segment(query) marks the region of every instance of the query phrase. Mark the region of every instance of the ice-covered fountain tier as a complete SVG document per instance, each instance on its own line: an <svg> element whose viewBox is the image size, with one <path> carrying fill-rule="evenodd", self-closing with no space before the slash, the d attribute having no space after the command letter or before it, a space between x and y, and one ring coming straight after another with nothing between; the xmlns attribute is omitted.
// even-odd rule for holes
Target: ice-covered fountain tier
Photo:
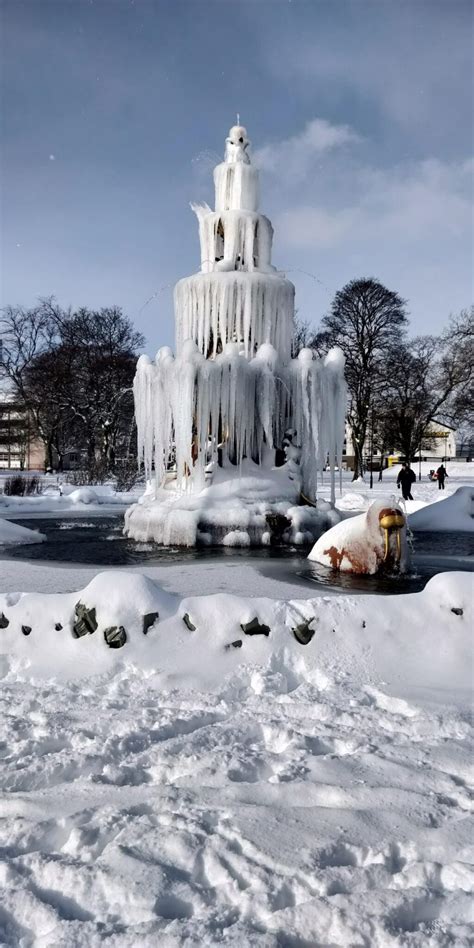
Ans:
<svg viewBox="0 0 474 948"><path fill-rule="evenodd" d="M250 545L277 542L309 543L338 518L328 502L315 505L318 475L329 465L333 501L335 488L335 467L341 465L346 401L343 354L336 348L319 360L310 349L303 349L295 360L290 358L294 324L294 286L271 263L273 229L269 220L258 212L258 171L249 162L246 128L233 126L226 141L225 161L214 168L215 212L207 205L192 205L198 218L201 249L201 272L180 280L175 289L176 359L168 347L159 350L154 363L146 355L139 359L134 386L139 456L144 463L148 486L144 497L127 511L125 530L136 539L188 546L199 544ZM277 456L284 457L285 462L276 467Z"/></svg>

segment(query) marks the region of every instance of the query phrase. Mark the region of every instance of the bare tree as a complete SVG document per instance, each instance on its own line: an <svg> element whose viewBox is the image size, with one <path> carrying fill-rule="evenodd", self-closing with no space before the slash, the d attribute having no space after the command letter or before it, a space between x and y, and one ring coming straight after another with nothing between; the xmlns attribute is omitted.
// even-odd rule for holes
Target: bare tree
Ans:
<svg viewBox="0 0 474 948"><path fill-rule="evenodd" d="M473 361L466 341L462 346L450 330L438 338L428 336L418 337L398 346L390 359L390 374L381 392L377 408L378 422L382 440L393 450L398 450L409 462L419 450L429 450L433 440L430 429L434 420L451 422L464 416L472 407L472 398L469 406L469 385L472 393Z"/></svg>
<svg viewBox="0 0 474 948"><path fill-rule="evenodd" d="M457 450L457 455L462 458L472 459L474 455L474 427L471 423L461 424L456 432Z"/></svg>
<svg viewBox="0 0 474 948"><path fill-rule="evenodd" d="M447 331L443 334L444 352L444 372L448 375L448 369L452 367L451 375L457 380L443 409L443 415L446 420L455 427L461 428L465 431L474 429L474 307L462 310L457 316L452 316Z"/></svg>
<svg viewBox="0 0 474 948"><path fill-rule="evenodd" d="M45 445L46 463L52 465L52 456L54 440L54 430L59 421L60 409L51 399L51 378L46 379L46 394L50 397L45 397L45 392L31 392L28 388L28 375L37 360L53 350L58 340L58 326L51 313L52 300L38 302L37 306L28 309L21 306L7 306L0 315L0 336L2 344L2 371L11 384L13 391L30 416L34 429Z"/></svg>
<svg viewBox="0 0 474 948"><path fill-rule="evenodd" d="M94 311L83 308L73 312L60 308L52 297L29 310L18 307L6 307L0 322L5 372L16 392L32 416L38 433L45 445L47 466L53 467L53 453L57 456L60 468L65 449L71 445L86 453L88 472L113 470L118 449L122 443L128 444L133 411L131 392L137 353L144 340L117 306Z"/></svg>
<svg viewBox="0 0 474 948"><path fill-rule="evenodd" d="M56 355L65 368L58 386L57 395L64 409L70 413L86 444L88 469L92 470L96 465L113 471L119 439L127 436L133 411L131 392L136 363L137 351L144 343L143 337L133 329L132 325L117 306L94 311L83 308L74 313L60 323L60 343Z"/></svg>
<svg viewBox="0 0 474 948"><path fill-rule="evenodd" d="M311 344L311 340L312 334L309 326L309 322L305 320L301 320L296 311L294 322L294 328L292 340L291 352L292 358L296 358L300 351Z"/></svg>
<svg viewBox="0 0 474 948"><path fill-rule="evenodd" d="M402 345L407 324L406 303L396 292L389 290L373 278L350 281L334 298L329 314L323 317L320 330L313 338L311 345L322 355L331 346L337 345L343 350L346 360L346 376L349 392L348 418L354 444L355 458L354 480L363 474L363 452L371 411L377 400L379 393L384 387L389 369L388 360L389 353Z"/></svg>
<svg viewBox="0 0 474 948"><path fill-rule="evenodd" d="M430 423L436 411L437 398L434 392L435 368L440 350L440 341L430 336L425 336L400 344L390 358L390 374L380 392L375 411L378 419L379 436L384 445L390 452L399 451L409 462L423 443L428 447L427 440Z"/></svg>

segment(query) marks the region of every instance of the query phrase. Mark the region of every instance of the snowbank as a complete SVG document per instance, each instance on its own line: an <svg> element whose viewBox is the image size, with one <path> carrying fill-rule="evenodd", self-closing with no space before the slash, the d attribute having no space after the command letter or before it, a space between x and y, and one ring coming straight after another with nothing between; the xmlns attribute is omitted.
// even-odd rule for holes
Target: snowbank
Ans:
<svg viewBox="0 0 474 948"><path fill-rule="evenodd" d="M454 494L439 501L428 505L410 515L409 522L411 529L415 531L451 531L474 532L474 487L459 487Z"/></svg>
<svg viewBox="0 0 474 948"><path fill-rule="evenodd" d="M441 502L456 491L460 486L472 487L474 480L474 463L457 462L449 464L449 477L446 481L445 491L439 491L437 482L430 481L429 470L433 468L433 462L423 462L421 466L422 479L418 480L418 463L413 465L417 478L417 482L413 484L412 489L414 500L405 502L406 511L410 515L427 504ZM342 472L343 493L341 497L336 498L336 508L344 513L359 512L365 511L374 497L386 496L389 492L393 492L395 496L401 497L401 492L396 486L396 479L401 468L397 465L383 470L383 481L378 481L378 474L374 474L373 485L370 489L370 473L365 473L365 479L359 478L356 482L352 481L352 472ZM326 485L318 486L318 494L325 497L328 492Z"/></svg>
<svg viewBox="0 0 474 948"><path fill-rule="evenodd" d="M62 485L62 495L55 483L47 484L42 494L30 496L11 496L0 493L0 508L4 516L19 518L42 517L54 515L67 516L77 516L81 511L82 506L87 504L88 514L122 513L128 505L136 501L144 489L140 487L128 492L117 492L109 485L96 485L92 488L88 487L76 487L66 484Z"/></svg>
<svg viewBox="0 0 474 948"><path fill-rule="evenodd" d="M46 536L37 531L27 529L2 518L0 518L0 546L24 544L32 544L42 542L46 540Z"/></svg>
<svg viewBox="0 0 474 948"><path fill-rule="evenodd" d="M336 500L336 507L341 510L348 511L358 511L366 509L370 502L370 497L351 491L346 491L343 496Z"/></svg>
<svg viewBox="0 0 474 948"><path fill-rule="evenodd" d="M69 502L76 504L83 504L87 505L92 504L97 504L101 502L96 491L95 491L89 487L81 487L69 492L67 495Z"/></svg>
<svg viewBox="0 0 474 948"><path fill-rule="evenodd" d="M435 577L421 594L379 599L372 597L279 601L222 595L176 599L136 573L100 573L84 590L61 595L17 594L0 597L0 610L10 621L0 632L3 677L0 695L0 780L7 793L0 835L3 862L0 940L7 945L66 945L76 947L159 945L168 948L208 945L263 948L294 945L373 946L377 948L468 948L471 931L472 853L467 826L472 747L469 743L471 576L451 573ZM76 603L96 609L97 630L75 639L72 635ZM122 648L109 648L103 635L110 625L122 624L128 637Z"/></svg>
<svg viewBox="0 0 474 948"><path fill-rule="evenodd" d="M342 655L354 672L365 649L374 648L378 654L371 657L372 669L390 681L446 685L448 681L469 684L469 619L472 609L472 575L461 573L438 574L421 593L384 599L384 618L374 616L374 597L342 598L321 598L285 602L256 598L250 600L227 594L180 599L166 592L148 577L135 573L111 570L97 575L82 591L61 594L17 593L0 596L0 610L9 623L0 633L0 652L24 663L33 673L64 674L71 678L104 670L124 661L170 675L214 686L240 662L264 663L282 650L293 660L319 667L324 655ZM95 627L86 634L74 628L82 607L94 611ZM111 648L106 642L105 629L124 627L127 638L122 648ZM304 649L292 631L311 618L314 635ZM256 617L270 632L246 633L241 627ZM463 623L450 612L451 607L463 610ZM366 626L361 626L361 616L366 617Z"/></svg>

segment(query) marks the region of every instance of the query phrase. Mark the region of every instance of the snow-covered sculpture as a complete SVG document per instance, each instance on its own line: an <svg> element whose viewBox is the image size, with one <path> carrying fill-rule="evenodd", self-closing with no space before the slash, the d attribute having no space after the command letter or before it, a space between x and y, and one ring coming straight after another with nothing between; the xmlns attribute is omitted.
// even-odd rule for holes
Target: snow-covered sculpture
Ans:
<svg viewBox="0 0 474 948"><path fill-rule="evenodd" d="M175 287L176 359L168 348L160 349L153 363L147 355L139 359L134 385L139 454L148 479L154 477L155 487L143 506L155 503L173 460L176 464L175 487L181 492L196 494L208 486L219 465L241 479L243 461L252 462L260 469L270 470L275 462L275 449L282 448L286 431L294 428L298 459L294 450L287 451L292 478L292 503L298 502L299 490L314 501L318 473L331 464L332 498L335 494L334 467L342 462L346 392L343 353L336 348L321 360L310 349L304 349L295 360L290 358L294 324L294 285L271 264L273 229L269 219L258 212L258 174L246 153L249 143L245 127L238 125L229 130L225 160L214 169L215 211L207 205L193 205L199 224L201 271L179 281ZM134 508L126 514L126 530L134 536L145 536L144 511ZM274 502L283 500L279 486ZM168 534L149 531L155 539Z"/></svg>
<svg viewBox="0 0 474 948"><path fill-rule="evenodd" d="M247 129L243 126L237 125L232 127L226 140L225 159L227 163L238 162L250 163L250 159L246 151L250 144L247 134Z"/></svg>
<svg viewBox="0 0 474 948"><path fill-rule="evenodd" d="M397 502L377 501L371 504L365 513L342 521L331 528L317 540L308 558L339 571L360 574L374 574L383 570L390 571L405 571L408 560L408 553L406 537L406 517Z"/></svg>

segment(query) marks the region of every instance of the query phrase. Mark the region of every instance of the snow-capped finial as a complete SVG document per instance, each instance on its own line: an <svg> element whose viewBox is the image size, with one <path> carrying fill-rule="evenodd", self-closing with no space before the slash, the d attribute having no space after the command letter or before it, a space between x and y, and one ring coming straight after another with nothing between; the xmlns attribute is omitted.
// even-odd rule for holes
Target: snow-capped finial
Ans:
<svg viewBox="0 0 474 948"><path fill-rule="evenodd" d="M226 142L225 159L226 163L234 163L241 162L249 164L250 160L246 150L250 143L247 137L247 131L245 127L238 124L230 129ZM241 117L237 113L237 120Z"/></svg>

